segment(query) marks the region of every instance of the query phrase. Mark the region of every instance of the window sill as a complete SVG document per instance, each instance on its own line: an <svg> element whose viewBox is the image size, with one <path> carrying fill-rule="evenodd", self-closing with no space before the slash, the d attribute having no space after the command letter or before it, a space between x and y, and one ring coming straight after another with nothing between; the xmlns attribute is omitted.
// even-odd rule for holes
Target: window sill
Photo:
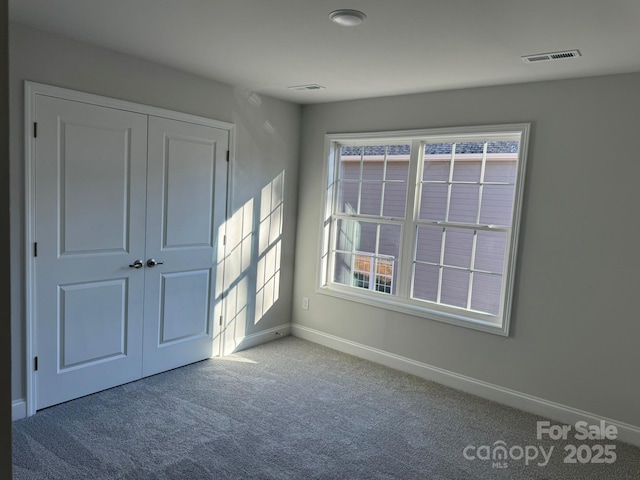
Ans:
<svg viewBox="0 0 640 480"><path fill-rule="evenodd" d="M433 309L396 299L387 295L370 292L366 294L362 294L353 291L347 287L343 289L332 285L319 287L317 293L323 295L334 297L392 311L471 329L502 336L508 337L508 321L502 324L491 322L443 311Z"/></svg>

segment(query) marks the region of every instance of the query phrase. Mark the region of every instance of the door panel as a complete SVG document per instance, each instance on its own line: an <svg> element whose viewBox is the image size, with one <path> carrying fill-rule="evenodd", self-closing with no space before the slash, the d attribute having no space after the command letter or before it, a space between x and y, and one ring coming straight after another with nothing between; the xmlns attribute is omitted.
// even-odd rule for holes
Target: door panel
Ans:
<svg viewBox="0 0 640 480"><path fill-rule="evenodd" d="M208 336L209 332L210 290L211 290L210 269L197 271L175 273L162 275L160 334L160 346L162 347L175 342L186 341Z"/></svg>
<svg viewBox="0 0 640 480"><path fill-rule="evenodd" d="M92 282L75 285L59 286L60 323L58 335L60 339L60 371L127 355L127 326L128 320L126 312L127 299L126 279ZM91 317L91 322L85 322L86 317Z"/></svg>
<svg viewBox="0 0 640 480"><path fill-rule="evenodd" d="M142 351L134 346L142 343L144 271L128 267L137 258L144 259L147 149L147 116L134 113L39 95L36 99L36 115L39 128L35 152L36 189L35 202L35 236L38 243L38 256L34 259L35 277L36 349L39 361L36 376L36 409L41 408L140 378L142 371Z"/></svg>
<svg viewBox="0 0 640 480"><path fill-rule="evenodd" d="M214 204L214 180L216 149L215 141L204 142L197 138L186 138L175 135L165 135L164 164L166 171L164 179L165 215L163 249L191 247L211 247Z"/></svg>
<svg viewBox="0 0 640 480"><path fill-rule="evenodd" d="M59 185L61 207L60 224L62 254L107 252L112 251L126 252L129 186L128 182L130 130L110 129L103 126L78 125L68 122L61 122L60 148L64 153L61 157Z"/></svg>
<svg viewBox="0 0 640 480"><path fill-rule="evenodd" d="M145 268L144 347L143 376L149 375L207 358L212 354L213 330L214 292L216 269L217 233L225 218L228 135L227 131L199 125L156 117L149 117L148 194L147 216L146 256L163 264Z"/></svg>

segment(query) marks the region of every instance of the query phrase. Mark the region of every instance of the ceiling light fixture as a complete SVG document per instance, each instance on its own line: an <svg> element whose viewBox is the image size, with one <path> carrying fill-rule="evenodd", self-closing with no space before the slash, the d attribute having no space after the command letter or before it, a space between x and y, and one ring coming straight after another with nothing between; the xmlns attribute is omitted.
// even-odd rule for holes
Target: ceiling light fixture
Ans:
<svg viewBox="0 0 640 480"><path fill-rule="evenodd" d="M335 23L339 25L344 26L351 27L360 25L366 18L366 15L362 12L357 10L345 9L341 9L333 11L329 14L329 18Z"/></svg>

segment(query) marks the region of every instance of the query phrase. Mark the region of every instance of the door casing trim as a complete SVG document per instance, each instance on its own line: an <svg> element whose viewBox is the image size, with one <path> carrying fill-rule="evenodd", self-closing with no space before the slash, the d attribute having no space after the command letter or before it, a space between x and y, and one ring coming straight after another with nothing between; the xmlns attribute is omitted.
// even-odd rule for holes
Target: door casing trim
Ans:
<svg viewBox="0 0 640 480"><path fill-rule="evenodd" d="M36 377L34 367L34 359L37 355L36 342L36 317L34 292L35 266L33 251L35 239L35 139L33 133L33 126L36 119L36 96L40 95L79 102L158 117L207 126L227 131L229 135L229 162L227 170L226 213L233 200L233 176L235 161L235 146L236 130L234 124L199 116L107 97L25 80L24 85L24 124L25 192L24 196L25 206L25 242L24 246L25 286L25 350L26 386L25 390L26 416L33 416L36 412ZM218 352L214 351L214 355L219 355L224 346L219 344ZM217 322L213 322L215 328Z"/></svg>

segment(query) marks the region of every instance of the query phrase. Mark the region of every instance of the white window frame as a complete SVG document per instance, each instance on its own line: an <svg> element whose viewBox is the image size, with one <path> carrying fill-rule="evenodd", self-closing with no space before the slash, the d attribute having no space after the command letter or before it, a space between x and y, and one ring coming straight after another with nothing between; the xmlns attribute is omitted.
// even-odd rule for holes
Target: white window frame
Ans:
<svg viewBox="0 0 640 480"><path fill-rule="evenodd" d="M322 221L319 250L318 293L455 325L505 336L509 333L523 197L530 123L446 128L388 132L326 134L325 139L325 150L324 197L322 205ZM473 310L420 300L411 298L413 275L414 252L418 227L426 223L418 218L418 206L422 176L424 145L431 143L490 141L507 141L515 139L519 140L512 221L505 251L505 260L502 275L502 302L499 314L494 316ZM332 252L335 248L335 236L332 231L337 220L334 216L333 209L337 202L338 157L341 146L358 146L411 143L405 219L393 219L380 216L353 216L362 220L381 223L402 221L400 245L395 282L396 295L392 295L333 282L331 277L334 269ZM496 227L486 225L486 229L491 230Z"/></svg>

